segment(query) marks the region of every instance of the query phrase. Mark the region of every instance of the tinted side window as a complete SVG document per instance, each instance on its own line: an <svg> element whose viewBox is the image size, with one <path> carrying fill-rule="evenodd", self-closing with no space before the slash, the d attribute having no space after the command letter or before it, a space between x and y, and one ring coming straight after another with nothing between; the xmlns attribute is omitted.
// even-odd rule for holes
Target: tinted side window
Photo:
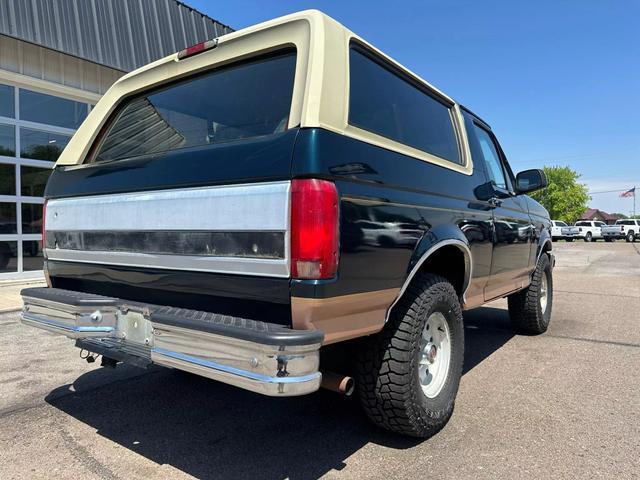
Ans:
<svg viewBox="0 0 640 480"><path fill-rule="evenodd" d="M144 96L135 97L125 103L109 129L93 161L107 161L191 147L222 143L283 132L287 127L293 89L296 58L295 52L286 52L215 70L154 91Z"/></svg>
<svg viewBox="0 0 640 480"><path fill-rule="evenodd" d="M493 140L489 133L482 128L474 124L474 130L486 167L487 173L491 181L497 186L506 190L507 186L506 179L500 158Z"/></svg>
<svg viewBox="0 0 640 480"><path fill-rule="evenodd" d="M407 80L363 53L356 48L351 48L350 56L349 124L456 163L461 163L457 139L452 118L451 108Z"/></svg>

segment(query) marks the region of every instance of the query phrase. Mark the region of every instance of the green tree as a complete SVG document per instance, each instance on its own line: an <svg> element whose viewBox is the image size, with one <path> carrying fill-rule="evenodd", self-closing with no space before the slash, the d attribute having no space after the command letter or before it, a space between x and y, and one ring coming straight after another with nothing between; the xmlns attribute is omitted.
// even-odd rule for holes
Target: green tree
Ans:
<svg viewBox="0 0 640 480"><path fill-rule="evenodd" d="M21 151L21 156L25 158L45 160L56 161L62 152L64 150L57 145L50 144L52 145L34 145L30 146L26 149Z"/></svg>
<svg viewBox="0 0 640 480"><path fill-rule="evenodd" d="M557 220L561 220L571 224L575 222L584 212L588 208L588 203L591 198L588 194L588 189L586 185L578 182L580 175L575 171L568 167L549 167L545 166L544 171L548 180L548 185L545 189L532 193L531 197L541 203L548 211L552 219Z"/></svg>

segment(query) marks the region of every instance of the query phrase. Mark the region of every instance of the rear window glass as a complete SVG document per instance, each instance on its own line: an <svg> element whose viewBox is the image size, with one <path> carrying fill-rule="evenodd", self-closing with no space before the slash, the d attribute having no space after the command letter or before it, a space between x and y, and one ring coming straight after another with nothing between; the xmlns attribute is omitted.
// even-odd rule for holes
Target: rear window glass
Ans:
<svg viewBox="0 0 640 480"><path fill-rule="evenodd" d="M619 220L615 223L623 225L635 225L635 223L633 221L629 220Z"/></svg>
<svg viewBox="0 0 640 480"><path fill-rule="evenodd" d="M576 222L575 226L589 226L589 227L591 226L591 222L586 222L582 221L584 222Z"/></svg>
<svg viewBox="0 0 640 480"><path fill-rule="evenodd" d="M355 46L350 51L349 124L456 163L461 163L457 140L452 119L451 108L413 83L407 80L361 51Z"/></svg>
<svg viewBox="0 0 640 480"><path fill-rule="evenodd" d="M97 162L110 161L192 147L208 145L280 133L286 130L290 111L295 69L295 51L288 51L208 72L142 96L135 97L126 102L111 125L93 160Z"/></svg>

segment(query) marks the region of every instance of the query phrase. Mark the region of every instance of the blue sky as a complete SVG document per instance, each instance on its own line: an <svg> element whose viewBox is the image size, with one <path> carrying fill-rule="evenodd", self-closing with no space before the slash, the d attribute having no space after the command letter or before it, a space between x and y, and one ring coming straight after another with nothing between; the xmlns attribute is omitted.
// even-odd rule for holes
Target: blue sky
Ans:
<svg viewBox="0 0 640 480"><path fill-rule="evenodd" d="M292 12L316 7L333 17L389 55L471 109L491 124L515 170L553 165L567 165L578 171L592 192L630 188L636 184L640 195L640 3L636 0L546 0L533 2L456 0L391 2L361 1L296 1L234 0L226 2L187 0L188 4L237 29ZM591 206L611 212L629 213L632 208L632 198L620 199L617 193L593 195Z"/></svg>

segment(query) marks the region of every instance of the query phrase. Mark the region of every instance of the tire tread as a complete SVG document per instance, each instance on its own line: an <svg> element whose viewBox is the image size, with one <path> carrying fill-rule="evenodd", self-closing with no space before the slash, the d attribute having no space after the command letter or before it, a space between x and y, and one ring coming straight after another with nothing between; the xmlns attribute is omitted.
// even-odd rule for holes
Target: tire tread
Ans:
<svg viewBox="0 0 640 480"><path fill-rule="evenodd" d="M535 335L543 333L547 330L549 321L545 319L543 314L539 305L539 300L540 284L542 280L542 276L549 267L549 256L543 253L539 259L530 284L526 289L508 296L508 307L511 324L515 330L519 333L530 335ZM551 293L552 300L552 282L548 286ZM549 312L553 304L549 304L548 307Z"/></svg>
<svg viewBox="0 0 640 480"><path fill-rule="evenodd" d="M416 374L413 353L418 348L422 332L422 319L427 308L435 302L444 300L450 303L456 317L462 321L462 315L458 297L452 285L445 278L431 274L419 274L412 282L394 309L384 329L376 335L368 338L360 350L358 365L358 388L362 405L369 418L382 427L395 432L411 436L424 437L433 435L444 426L452 414L455 392L443 412L425 411L420 408L417 396L423 394L412 387L412 378ZM450 372L458 382L461 375L462 366L460 361L459 371ZM451 369L456 364L452 360Z"/></svg>

